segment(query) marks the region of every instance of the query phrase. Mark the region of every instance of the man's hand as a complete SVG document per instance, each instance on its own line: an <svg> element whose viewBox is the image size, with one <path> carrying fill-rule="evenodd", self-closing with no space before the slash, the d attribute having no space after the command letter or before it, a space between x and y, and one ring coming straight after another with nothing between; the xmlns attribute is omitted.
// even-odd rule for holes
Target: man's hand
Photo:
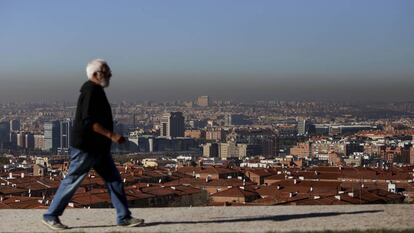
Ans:
<svg viewBox="0 0 414 233"><path fill-rule="evenodd" d="M127 141L126 140L122 135L121 135L106 129L103 127L98 123L94 123L92 126L93 131L107 137L112 140L112 141L116 143L121 144Z"/></svg>
<svg viewBox="0 0 414 233"><path fill-rule="evenodd" d="M122 135L116 133L112 133L110 139L114 142L120 144L122 144L126 142L125 136L124 138Z"/></svg>

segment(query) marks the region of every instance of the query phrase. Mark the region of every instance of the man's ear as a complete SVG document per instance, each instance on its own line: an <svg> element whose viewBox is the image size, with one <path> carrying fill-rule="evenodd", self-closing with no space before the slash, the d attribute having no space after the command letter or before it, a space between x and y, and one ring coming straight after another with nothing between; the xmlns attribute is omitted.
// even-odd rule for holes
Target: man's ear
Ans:
<svg viewBox="0 0 414 233"><path fill-rule="evenodd" d="M101 79L99 73L100 72L94 72L93 74L93 78L96 78L94 79L100 81Z"/></svg>

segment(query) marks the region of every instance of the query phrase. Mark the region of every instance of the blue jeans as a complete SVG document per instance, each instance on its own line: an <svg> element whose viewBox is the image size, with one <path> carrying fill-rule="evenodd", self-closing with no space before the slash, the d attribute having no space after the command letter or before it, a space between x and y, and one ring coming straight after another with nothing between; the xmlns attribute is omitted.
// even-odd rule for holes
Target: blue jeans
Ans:
<svg viewBox="0 0 414 233"><path fill-rule="evenodd" d="M43 216L45 220L56 220L58 216L61 216L72 197L83 180L91 168L94 168L95 170L104 180L110 195L112 203L116 210L117 216L117 222L118 224L131 217L131 213L128 208L126 196L120 174L115 165L110 152L105 154L85 152L73 147L72 146L70 156L70 163L68 173L62 181L47 211Z"/></svg>

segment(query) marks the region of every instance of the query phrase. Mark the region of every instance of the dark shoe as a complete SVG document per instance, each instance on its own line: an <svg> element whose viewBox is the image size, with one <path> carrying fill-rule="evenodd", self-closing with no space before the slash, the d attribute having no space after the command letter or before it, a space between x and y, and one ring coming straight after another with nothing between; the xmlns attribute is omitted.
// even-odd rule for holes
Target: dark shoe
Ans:
<svg viewBox="0 0 414 233"><path fill-rule="evenodd" d="M140 226L138 225L143 225L144 223L144 219L140 219L131 217L131 218L125 220L124 219L122 223L118 223L118 226L133 227Z"/></svg>
<svg viewBox="0 0 414 233"><path fill-rule="evenodd" d="M55 220L49 220L43 219L42 222L51 229L54 230L62 230L69 229L69 227L61 223L59 219Z"/></svg>

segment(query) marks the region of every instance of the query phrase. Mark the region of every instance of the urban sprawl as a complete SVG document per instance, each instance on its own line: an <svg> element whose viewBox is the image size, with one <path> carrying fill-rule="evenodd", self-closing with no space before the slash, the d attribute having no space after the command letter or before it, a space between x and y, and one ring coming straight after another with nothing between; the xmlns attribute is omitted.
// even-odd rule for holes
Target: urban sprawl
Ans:
<svg viewBox="0 0 414 233"><path fill-rule="evenodd" d="M253 103L213 100L208 96L199 96L195 100L164 102L154 102L148 101L140 103L121 102L112 105L115 131L127 137L127 143L112 145L112 153L122 177L130 207L198 206L217 205L221 206L242 205L304 205L412 203L414 192L414 138L414 103L409 102L387 103L343 103L312 101L258 101ZM0 208L47 208L68 168L70 149L70 137L75 108L73 103L34 103L0 103ZM68 205L73 208L111 208L111 201L103 181L92 169Z"/></svg>

